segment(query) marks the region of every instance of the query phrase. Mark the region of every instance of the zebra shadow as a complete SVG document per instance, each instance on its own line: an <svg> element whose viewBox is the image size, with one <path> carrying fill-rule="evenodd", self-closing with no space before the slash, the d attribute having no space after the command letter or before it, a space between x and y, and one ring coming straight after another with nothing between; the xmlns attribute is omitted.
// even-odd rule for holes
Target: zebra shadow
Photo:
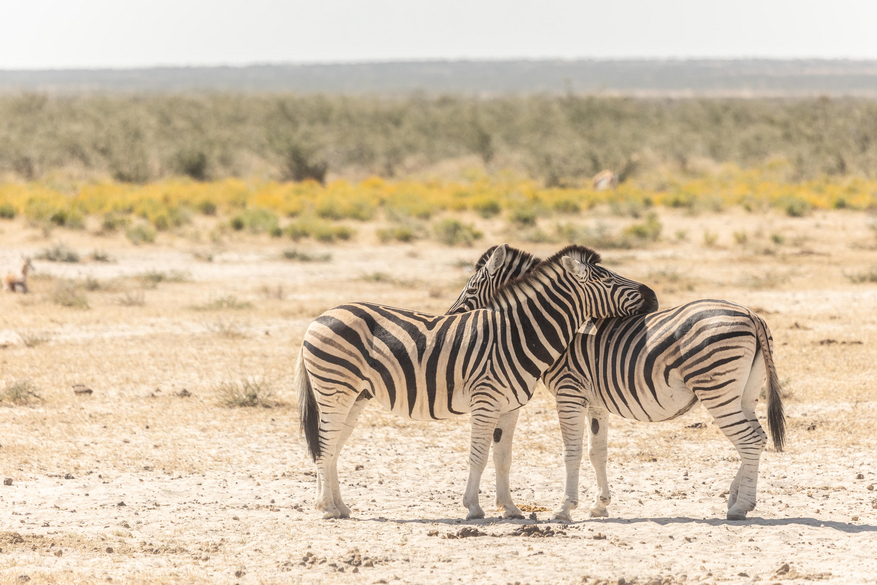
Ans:
<svg viewBox="0 0 877 585"><path fill-rule="evenodd" d="M370 518L358 518L359 521L370 522L382 522L400 524L417 524L430 525L437 524L451 526L473 526L484 527L496 525L560 524L556 522L550 522L546 520L536 520L525 518L514 518L488 517L480 519L442 518L409 518L401 519L397 518L375 517Z"/></svg>
<svg viewBox="0 0 877 585"><path fill-rule="evenodd" d="M704 524L712 526L763 526L767 527L804 526L830 529L850 534L877 532L877 526L865 524L854 524L843 522L804 517L778 518L761 518L755 517L740 521L717 518L708 519L684 517L660 518L650 517L652 518L614 518L590 519L572 523L578 525L602 523L621 524L632 524L653 522L660 525L683 524Z"/></svg>

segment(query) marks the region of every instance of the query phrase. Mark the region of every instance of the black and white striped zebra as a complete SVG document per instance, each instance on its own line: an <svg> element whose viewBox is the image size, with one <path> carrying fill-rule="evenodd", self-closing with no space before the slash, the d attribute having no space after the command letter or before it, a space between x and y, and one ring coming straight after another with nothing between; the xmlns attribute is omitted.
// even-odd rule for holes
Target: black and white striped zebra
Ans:
<svg viewBox="0 0 877 585"><path fill-rule="evenodd" d="M369 303L351 303L326 311L308 327L299 356L295 384L299 391L300 419L310 453L317 465L318 486L317 509L324 511L324 518L347 517L351 512L341 499L336 460L367 399L371 398L401 417L418 420L440 420L471 411L470 469L463 503L468 509L468 518L484 517L477 493L493 436L497 443L511 442L518 409L530 400L537 381L567 348L577 330L588 318L635 314L654 309L656 297L648 287L620 276L594 263L595 253L585 247L568 247L555 254L525 276L497 289L488 307L451 316L436 316ZM504 474L498 473L497 503L508 517L522 515L512 501L508 483L500 485L500 474L507 479L510 457L495 462Z"/></svg>
<svg viewBox="0 0 877 585"><path fill-rule="evenodd" d="M699 400L737 450L742 462L729 490L727 518L739 520L754 508L758 468L766 436L753 411L763 382L767 378L768 422L775 448L781 452L784 442L784 418L777 376L772 357L772 338L765 322L749 309L727 301L701 299L670 310L624 318L597 320L587 332L577 334L567 351L542 377L548 391L555 396L563 436L566 473L565 499L552 517L571 522L570 510L578 506L578 483L584 428L588 428L589 457L597 477L598 491L590 515L606 517L610 496L606 472L608 424L606 420L608 411L629 419L652 422L671 420L689 411ZM489 287L501 286L502 282L492 282Z"/></svg>

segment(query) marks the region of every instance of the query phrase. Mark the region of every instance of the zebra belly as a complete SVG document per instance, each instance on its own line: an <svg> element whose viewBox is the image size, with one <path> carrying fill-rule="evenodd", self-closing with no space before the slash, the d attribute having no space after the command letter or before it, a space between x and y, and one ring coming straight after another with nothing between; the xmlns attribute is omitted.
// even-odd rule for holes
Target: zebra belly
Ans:
<svg viewBox="0 0 877 585"><path fill-rule="evenodd" d="M655 422L671 420L688 412L699 400L678 375L671 375L668 383L661 382L649 384L638 381L632 389L627 385L615 386L603 380L597 394L598 399L609 412L633 420Z"/></svg>

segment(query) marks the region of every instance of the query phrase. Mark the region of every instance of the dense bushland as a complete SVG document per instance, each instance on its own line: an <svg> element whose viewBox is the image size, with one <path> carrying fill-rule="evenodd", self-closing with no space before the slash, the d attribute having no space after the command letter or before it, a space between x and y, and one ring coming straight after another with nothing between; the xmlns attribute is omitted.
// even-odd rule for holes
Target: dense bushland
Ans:
<svg viewBox="0 0 877 585"><path fill-rule="evenodd" d="M733 163L745 169L781 159L787 181L796 182L826 175L851 175L872 178L877 174L877 102L860 99L644 99L583 96L500 97L489 99L450 96L431 98L416 95L405 98L299 96L274 94L134 95L56 95L28 94L0 96L0 173L26 180L39 180L62 168L81 177L111 178L122 182L143 183L177 174L201 180L231 177L290 180L410 175L445 160L472 157L490 169L511 169L552 186L578 185L603 168L613 169L623 181L661 168L684 173L697 171L704 162Z"/></svg>

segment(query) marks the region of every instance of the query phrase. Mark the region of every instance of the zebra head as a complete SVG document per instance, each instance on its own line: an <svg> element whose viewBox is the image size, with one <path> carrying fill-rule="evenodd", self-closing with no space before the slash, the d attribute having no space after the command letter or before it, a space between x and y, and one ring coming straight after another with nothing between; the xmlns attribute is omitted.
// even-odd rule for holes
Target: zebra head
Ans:
<svg viewBox="0 0 877 585"><path fill-rule="evenodd" d="M474 273L447 314L457 314L487 306L496 289L505 284L528 273L539 263L540 259L524 251L504 245L489 248L479 259L476 263Z"/></svg>
<svg viewBox="0 0 877 585"><path fill-rule="evenodd" d="M597 319L619 317L655 312L659 308L656 293L646 285L621 276L599 265L600 257L596 252L582 246L569 246L556 254L554 258L560 257L560 266L584 287L589 316Z"/></svg>
<svg viewBox="0 0 877 585"><path fill-rule="evenodd" d="M478 308L486 306L496 287L501 274L500 268L506 260L508 246L503 244L489 249L481 258L476 265L476 272L467 282L458 298L447 312L447 315L463 313Z"/></svg>

